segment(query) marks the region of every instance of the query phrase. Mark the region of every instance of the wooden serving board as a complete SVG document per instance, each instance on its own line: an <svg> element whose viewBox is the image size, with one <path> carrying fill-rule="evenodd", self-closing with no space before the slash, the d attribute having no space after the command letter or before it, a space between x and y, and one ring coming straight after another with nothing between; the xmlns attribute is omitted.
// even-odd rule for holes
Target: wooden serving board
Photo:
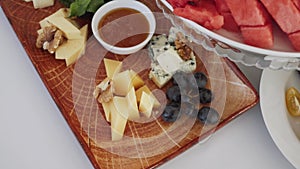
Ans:
<svg viewBox="0 0 300 169"><path fill-rule="evenodd" d="M150 64L147 54L144 50L133 56L123 56L107 53L96 40L92 37L88 40L86 52L76 63L66 68L65 62L61 60L55 60L53 55L35 47L37 35L36 31L39 29L39 21L53 13L62 6L57 0L54 6L42 9L34 9L31 3L27 3L20 0L1 0L0 4L3 9L28 55L52 97L56 103L67 122L88 156L91 162L95 168L128 168L132 169L139 168L154 168L178 155L226 124L253 106L258 102L258 96L256 91L236 65L227 59L216 56L214 53L206 51L200 46L196 45L192 47L199 57L197 62L198 66L198 71L202 71L209 75L210 85L215 97L210 106L214 107L221 115L220 123L216 126L205 126L195 119L183 116L182 118L174 123L166 123L158 116L154 117L146 122L129 122L126 127L124 140L114 142L110 141L110 125L104 120L102 107L96 101L92 95L93 89L99 82L105 78L105 71L103 63L101 61L104 57L119 60L124 60L124 67L135 69L152 90L157 89L148 77L148 73L149 69L141 67ZM168 30L170 26L168 20L158 15L158 28ZM160 12L156 5L155 0L140 0L154 11ZM82 25L91 21L91 15L87 15L76 20ZM166 86L161 90L166 92ZM91 30L89 34L91 37Z"/></svg>

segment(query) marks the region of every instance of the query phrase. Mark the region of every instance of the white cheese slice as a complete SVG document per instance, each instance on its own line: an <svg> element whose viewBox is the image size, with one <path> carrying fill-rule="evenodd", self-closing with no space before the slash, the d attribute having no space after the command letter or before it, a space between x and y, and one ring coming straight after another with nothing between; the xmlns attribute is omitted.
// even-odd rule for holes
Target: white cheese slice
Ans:
<svg viewBox="0 0 300 169"><path fill-rule="evenodd" d="M176 51L174 49L170 48L170 49L161 54L157 57L157 60L160 66L168 73L172 74L178 70L179 68L180 70L180 65L184 62L180 57Z"/></svg>
<svg viewBox="0 0 300 169"><path fill-rule="evenodd" d="M49 17L47 20L52 24L62 31L63 32L65 37L69 40L74 39L80 39L82 38L80 30L76 27L64 17Z"/></svg>

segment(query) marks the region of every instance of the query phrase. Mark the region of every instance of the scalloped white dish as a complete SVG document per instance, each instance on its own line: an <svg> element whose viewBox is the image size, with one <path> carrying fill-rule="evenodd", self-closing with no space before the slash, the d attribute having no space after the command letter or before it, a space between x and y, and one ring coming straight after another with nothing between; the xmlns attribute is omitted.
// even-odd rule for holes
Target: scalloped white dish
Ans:
<svg viewBox="0 0 300 169"><path fill-rule="evenodd" d="M261 78L260 89L260 103L263 117L267 128L270 134L276 145L282 153L287 159L292 164L297 168L300 168L300 158L299 154L300 150L300 117L292 117L287 111L285 103L285 91L290 87L295 87L300 89L300 75L295 71L274 71L266 69L264 70ZM272 85L269 84L272 83Z"/></svg>
<svg viewBox="0 0 300 169"><path fill-rule="evenodd" d="M236 62L240 62L248 66L255 66L259 68L285 69L300 69L300 60L298 59L300 56L300 52L294 50L288 38L278 27L274 26L274 47L271 49L265 49L245 44L242 39L241 34L227 31L222 29L215 31L211 31L192 21L184 18L175 16L172 12L173 10L172 6L165 0L156 0L158 7L163 10L163 12L167 18L169 18L173 25L174 25L183 31L186 35L191 36L192 40L200 44L204 47L209 50L214 51L221 56L227 57L231 60ZM212 39L217 42L218 45L212 45L210 41ZM207 39L203 41L203 35ZM225 45L227 48L222 47ZM166 11L170 9L170 12Z"/></svg>
<svg viewBox="0 0 300 169"><path fill-rule="evenodd" d="M265 49L245 44L242 39L241 34L227 31L225 29L221 29L216 31L211 31L192 21L184 18L181 18L188 24L189 24L200 31L201 32L214 39L220 41L233 47L251 52L253 52L264 55L275 56L300 57L300 52L295 51L293 48L286 35L282 32L278 28L274 26L274 47L271 49ZM165 0L159 0L164 4L172 11L173 11L173 9L171 5Z"/></svg>

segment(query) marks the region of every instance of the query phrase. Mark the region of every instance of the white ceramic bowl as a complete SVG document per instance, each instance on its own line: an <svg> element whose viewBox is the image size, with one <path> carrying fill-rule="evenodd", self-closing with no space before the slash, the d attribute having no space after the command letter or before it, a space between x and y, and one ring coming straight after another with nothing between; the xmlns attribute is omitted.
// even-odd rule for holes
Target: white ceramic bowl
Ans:
<svg viewBox="0 0 300 169"><path fill-rule="evenodd" d="M156 21L154 16L152 12L147 6L142 3L137 1L127 0L115 0L107 3L102 6L97 10L92 19L91 27L92 27L93 34L95 37L100 43L104 48L113 53L118 54L125 55L134 53L140 50L141 49L149 42L155 31L156 25ZM103 40L100 36L99 34L98 27L99 22L102 18L104 16L111 11L119 8L128 8L136 10L140 12L145 16L148 21L149 25L149 34L145 40L138 44L134 46L130 47L118 47L111 45Z"/></svg>

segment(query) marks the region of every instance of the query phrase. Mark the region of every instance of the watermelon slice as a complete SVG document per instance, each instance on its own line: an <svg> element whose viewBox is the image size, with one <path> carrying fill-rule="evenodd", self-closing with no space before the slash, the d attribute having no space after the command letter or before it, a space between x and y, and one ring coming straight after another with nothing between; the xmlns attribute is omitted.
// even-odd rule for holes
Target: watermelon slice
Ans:
<svg viewBox="0 0 300 169"><path fill-rule="evenodd" d="M268 25L260 26L241 26L241 32L245 43L254 46L264 48L270 48L272 47L274 42L272 30L272 25L270 24L266 24Z"/></svg>
<svg viewBox="0 0 300 169"><path fill-rule="evenodd" d="M239 32L240 30L239 26L238 26L233 17L231 13L229 12L222 12L221 14L224 18L224 25L222 27L226 30L233 32Z"/></svg>
<svg viewBox="0 0 300 169"><path fill-rule="evenodd" d="M284 32L288 34L296 32L300 30L300 13L299 11L292 1L293 0L261 0L261 1L277 23Z"/></svg>
<svg viewBox="0 0 300 169"><path fill-rule="evenodd" d="M300 51L300 31L298 32L296 32L288 35L289 39L291 42L294 48L298 51Z"/></svg>
<svg viewBox="0 0 300 169"><path fill-rule="evenodd" d="M299 11L300 9L300 0L293 0L294 5L298 8Z"/></svg>
<svg viewBox="0 0 300 169"><path fill-rule="evenodd" d="M174 14L191 20L205 27L210 30L219 29L223 26L224 22L224 17L218 13L214 4L213 1L207 0L202 0L195 6L187 4L184 8L175 8L174 10Z"/></svg>
<svg viewBox="0 0 300 169"><path fill-rule="evenodd" d="M262 26L266 24L269 19L269 15L268 14L261 3L257 0L225 0L235 20L239 26Z"/></svg>
<svg viewBox="0 0 300 169"><path fill-rule="evenodd" d="M188 2L188 0L167 0L174 9L180 7L180 8L185 7L185 6Z"/></svg>
<svg viewBox="0 0 300 169"><path fill-rule="evenodd" d="M216 8L219 13L224 13L222 12L226 13L231 11L230 10L227 5L225 1L223 0L215 0Z"/></svg>

